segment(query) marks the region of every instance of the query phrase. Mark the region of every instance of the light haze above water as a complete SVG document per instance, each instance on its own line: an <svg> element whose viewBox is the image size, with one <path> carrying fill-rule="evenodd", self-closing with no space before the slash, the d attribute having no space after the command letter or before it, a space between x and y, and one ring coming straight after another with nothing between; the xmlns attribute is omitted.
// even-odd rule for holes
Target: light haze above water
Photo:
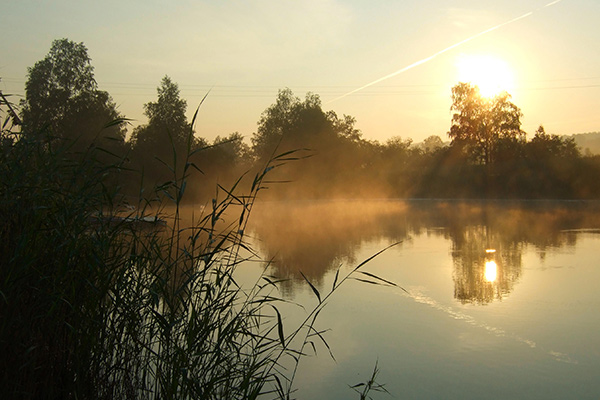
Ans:
<svg viewBox="0 0 600 400"><path fill-rule="evenodd" d="M600 395L600 328L598 283L600 279L600 205L595 203L563 202L528 202L520 203L486 202L381 201L284 202L259 203L251 216L251 227L255 248L265 260L273 260L266 273L286 280L280 289L283 296L310 309L318 300L300 273L304 274L323 296L330 292L338 267L342 276L364 260L393 243L400 242L366 264L361 270L395 282L409 293L393 286L374 285L354 280L346 281L333 296L319 317L317 328L329 330L325 335L335 357L331 359L325 346L317 344L318 355L302 359L295 385L297 398L345 399L359 397L347 386L368 380L376 362L381 370L378 379L393 396L375 393L373 398L502 399L597 399ZM298 307L283 308L285 330L290 329L306 315L306 311Z"/></svg>

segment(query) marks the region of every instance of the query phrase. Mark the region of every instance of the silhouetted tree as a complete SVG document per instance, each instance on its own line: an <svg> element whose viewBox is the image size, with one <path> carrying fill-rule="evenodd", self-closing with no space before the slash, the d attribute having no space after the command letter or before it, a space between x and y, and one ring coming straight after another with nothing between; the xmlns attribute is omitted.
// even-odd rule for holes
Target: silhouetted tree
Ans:
<svg viewBox="0 0 600 400"><path fill-rule="evenodd" d="M432 135L428 137L420 144L421 149L426 153L434 153L438 151L443 147L444 147L444 144L442 140L439 136L435 135Z"/></svg>
<svg viewBox="0 0 600 400"><path fill-rule="evenodd" d="M407 196L409 188L415 182L411 173L415 157L419 152L412 145L412 139L403 139L399 136L390 137L384 144L374 143L378 150L378 160L371 172L378 179L382 179L393 188L393 194L397 196ZM378 174L377 175L377 171L382 171Z"/></svg>
<svg viewBox="0 0 600 400"><path fill-rule="evenodd" d="M454 111L451 128L448 134L452 140L452 144L464 147L467 152L471 154L476 162L487 165L493 164L496 152L497 144L500 139L512 138L517 139L524 139L525 133L520 129L521 125L520 119L522 115L521 110L509 100L511 96L505 92L488 99L480 95L479 87L466 83L460 83L452 88L452 110Z"/></svg>
<svg viewBox="0 0 600 400"><path fill-rule="evenodd" d="M56 138L76 141L75 148L80 149L87 147L93 142L99 146L113 150L120 149L124 145L125 131L123 124L113 124L109 127L106 126L121 117L108 93L99 89L95 80L91 60L83 43L76 43L67 39L54 40L47 56L28 70L28 77L25 87L25 99L22 103L23 132L30 135L45 132ZM98 138L112 139L98 141Z"/></svg>
<svg viewBox="0 0 600 400"><path fill-rule="evenodd" d="M536 131L529 145L533 157L539 159L546 159L558 157L561 158L573 159L582 156L577 146L573 137L563 137L546 133L544 128L541 124Z"/></svg>
<svg viewBox="0 0 600 400"><path fill-rule="evenodd" d="M574 183L581 180L584 172L580 167L582 161L580 152L573 138L568 138L555 135L547 134L541 125L536 131L535 135L525 148L527 163L527 168L526 172L531 178L528 184L528 191L530 196L537 197L569 198L577 196Z"/></svg>
<svg viewBox="0 0 600 400"><path fill-rule="evenodd" d="M239 166L249 168L251 163L251 149L249 145L243 141L243 136L238 132L234 132L229 135L224 137L217 136L213 142L213 147L215 155L215 162L220 167L228 167Z"/></svg>
<svg viewBox="0 0 600 400"><path fill-rule="evenodd" d="M307 93L304 101L294 95L290 89L279 90L276 102L263 112L259 121L257 131L252 138L252 147L255 157L259 160L269 157L275 150L279 153L291 150L309 149L313 157L309 160L303 161L301 170L285 170L284 179L289 180L301 179L306 185L295 184L306 196L319 196L331 194L334 190L334 184L340 184L349 180L355 180L362 161L356 158L357 151L364 142L361 138L361 132L354 127L355 119L349 116L339 118L334 111L323 111L319 95ZM350 162L357 168L351 169L347 167Z"/></svg>
<svg viewBox="0 0 600 400"><path fill-rule="evenodd" d="M164 76L157 90L157 101L146 103L144 107L144 113L149 119L147 124L141 125L134 129L131 140L133 148L133 156L135 164L144 170L145 175L150 179L151 183L166 181L173 178L173 173L164 165L181 170L181 163L185 154L206 145L205 141L194 136L193 129L186 116L187 102L181 98L178 86L168 76Z"/></svg>
<svg viewBox="0 0 600 400"><path fill-rule="evenodd" d="M286 88L278 92L277 101L263 112L259 121L257 131L252 138L253 150L258 158L269 157L276 147L283 151L314 146L318 141L321 145L335 137L334 123L321 108L321 101L318 95L308 92L304 101L294 95L290 89Z"/></svg>
<svg viewBox="0 0 600 400"><path fill-rule="evenodd" d="M197 193L202 197L214 196L214 188L217 183L228 188L254 166L250 146L243 139L242 135L236 131L227 136L223 137L217 136L211 144L202 151L202 159L198 164L203 173L202 180L202 188L198 188ZM238 188L244 190L245 187Z"/></svg>

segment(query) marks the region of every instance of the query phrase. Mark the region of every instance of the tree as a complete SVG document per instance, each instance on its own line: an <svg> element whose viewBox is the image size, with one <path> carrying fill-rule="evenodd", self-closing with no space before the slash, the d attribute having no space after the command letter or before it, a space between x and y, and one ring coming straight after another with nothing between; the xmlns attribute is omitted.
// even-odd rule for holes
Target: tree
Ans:
<svg viewBox="0 0 600 400"><path fill-rule="evenodd" d="M527 162L527 171L529 176L533 177L527 185L528 194L535 197L571 198L585 192L590 193L589 189L593 188L596 184L588 184L598 179L595 178L582 185L587 179L586 174L593 170L584 166L579 149L575 143L574 139L546 133L544 127L540 125L531 141L526 144L525 151Z"/></svg>
<svg viewBox="0 0 600 400"><path fill-rule="evenodd" d="M276 102L263 112L259 121L257 131L251 139L253 150L258 158L269 156L278 145L280 150L286 150L304 148L310 148L314 150L323 150L331 148L341 140L356 142L360 141L361 132L354 128L355 121L354 117L346 116L339 118L334 111L327 112L323 111L320 97L313 93L307 93L304 101L293 95L290 88L279 90Z"/></svg>
<svg viewBox="0 0 600 400"><path fill-rule="evenodd" d="M314 157L302 162L302 169L286 170L281 175L281 180L298 180L305 184L294 184L294 188L301 192L305 196L321 196L340 188L334 188L332 183L340 183L356 179L358 170L362 163L357 155L364 143L359 130L354 127L355 119L345 115L341 118L333 111L323 111L320 96L308 92L303 100L295 96L288 88L279 91L276 101L261 114L257 131L251 139L254 156L260 160L270 157L274 151L281 153L286 151L308 149ZM353 164L358 168L347 168Z"/></svg>
<svg viewBox="0 0 600 400"><path fill-rule="evenodd" d="M164 76L157 89L157 101L144 104L145 114L149 120L147 124L141 125L134 129L131 140L134 160L138 165L152 181L163 181L171 178L172 174L162 163L175 167L181 167L180 163L185 153L206 145L205 141L194 136L193 129L186 116L187 102L181 98L177 83L173 82L170 77Z"/></svg>
<svg viewBox="0 0 600 400"><path fill-rule="evenodd" d="M269 155L277 146L289 129L291 123L293 110L300 103L300 99L294 95L290 89L286 88L278 92L276 102L265 110L261 115L258 125L258 129L251 139L252 147L256 156L260 158Z"/></svg>
<svg viewBox="0 0 600 400"><path fill-rule="evenodd" d="M534 137L529 144L530 149L534 158L539 159L553 159L557 158L568 159L575 159L580 157L581 155L574 138L561 137L557 135L546 134L544 127L541 124L536 131Z"/></svg>
<svg viewBox="0 0 600 400"><path fill-rule="evenodd" d="M229 135L224 137L217 136L213 142L213 149L216 154L216 158L215 163L217 167L224 167L226 168L236 166L250 167L251 157L251 150L249 145L244 142L243 137L239 132L234 132Z"/></svg>
<svg viewBox="0 0 600 400"><path fill-rule="evenodd" d="M444 144L442 140L439 136L435 135L432 135L428 137L420 144L420 148L426 153L429 154L434 153L444 147Z"/></svg>
<svg viewBox="0 0 600 400"><path fill-rule="evenodd" d="M497 144L500 139L511 139L524 140L525 133L520 129L521 125L520 119L522 115L521 110L510 101L510 95L505 92L488 99L480 95L479 88L468 83L460 83L452 88L452 106L450 110L454 111L451 128L448 134L452 140L452 145L463 146L474 158L477 163L490 165L494 163Z"/></svg>
<svg viewBox="0 0 600 400"><path fill-rule="evenodd" d="M112 139L112 141L103 141L102 146L114 147L123 145L125 136L124 124L114 124L107 128L108 124L120 118L115 105L108 93L99 89L95 80L91 60L83 43L76 43L67 39L54 40L47 56L28 69L28 77L25 87L26 97L22 104L23 130L25 134L38 134L45 131L50 133L53 137L77 142L78 148L85 148L100 137Z"/></svg>
<svg viewBox="0 0 600 400"><path fill-rule="evenodd" d="M134 132L134 136L139 140L153 140L159 137L164 137L167 132L170 133L176 143L186 143L191 127L186 116L187 102L180 98L180 92L177 84L172 81L170 77L165 75L161 81L160 85L157 89L157 101L144 104L145 114L149 120L148 124L139 128ZM162 135L152 135L152 128L163 133Z"/></svg>
<svg viewBox="0 0 600 400"><path fill-rule="evenodd" d="M212 198L214 195L214 189L218 184L224 187L231 187L253 167L253 160L251 150L249 145L245 143L241 134L237 132L234 132L224 137L218 136L205 148L201 152L202 158L194 161L195 165L203 172L202 177L202 183L195 188L195 193L198 198ZM245 190L248 188L244 185L237 185L238 189Z"/></svg>

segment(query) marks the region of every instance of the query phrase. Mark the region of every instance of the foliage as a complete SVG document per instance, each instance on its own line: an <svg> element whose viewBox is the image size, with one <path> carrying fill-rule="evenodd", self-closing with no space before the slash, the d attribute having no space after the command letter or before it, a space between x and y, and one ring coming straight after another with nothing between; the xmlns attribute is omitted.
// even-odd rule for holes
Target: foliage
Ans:
<svg viewBox="0 0 600 400"><path fill-rule="evenodd" d="M287 179L294 181L293 187L279 189L280 194L287 197L301 195L309 198L325 196L345 195L350 191L354 196L369 185L363 173L368 163L370 149L368 143L361 138L361 132L354 127L356 120L350 116L338 117L334 111L324 111L319 96L309 92L303 101L294 95L290 89L279 90L276 102L262 113L257 131L252 138L252 148L256 158L260 160L268 158L275 148L283 150L296 149L304 149L310 158L302 162L302 169L282 170ZM350 164L354 165L352 169L346 168Z"/></svg>
<svg viewBox="0 0 600 400"><path fill-rule="evenodd" d="M531 140L524 149L528 174L533 178L529 184L529 190L537 192L546 196L559 196L565 198L580 195L582 188L577 186L590 172L599 170L593 167L586 171L583 165L580 152L572 138L563 138L557 135L547 134L541 125ZM586 186L593 188L590 181Z"/></svg>
<svg viewBox="0 0 600 400"><path fill-rule="evenodd" d="M253 138L254 154L268 156L267 146L290 143L311 150L311 158L302 162L302 168L284 172L295 182L291 189L278 190L282 197L421 197L478 198L596 198L600 192L593 180L600 174L600 162L593 157L583 157L572 140L538 131L529 143L525 139L525 133L520 128L521 110L509 100L511 96L505 93L490 99L481 97L477 87L462 83L453 88L453 111L450 133L452 141L448 147L439 136L430 136L422 144L414 144L411 139L395 136L382 143L362 139L359 131L354 128L355 119L347 116L340 120L334 113L321 110L319 98L311 94L303 101L293 95L289 89L280 91L276 102L262 114L258 131Z"/></svg>
<svg viewBox="0 0 600 400"><path fill-rule="evenodd" d="M180 92L177 84L172 81L170 77L164 75L157 90L157 101L144 104L145 113L148 118L148 124L140 126L134 130L132 140L135 146L147 146L150 150L159 151L164 145L169 143L169 137L170 135L177 148L185 148L188 139L187 135L191 127L186 116L187 102L180 98Z"/></svg>
<svg viewBox="0 0 600 400"><path fill-rule="evenodd" d="M536 131L529 145L533 158L540 160L554 158L556 157L566 159L578 158L581 155L574 138L563 138L557 135L551 135L546 133L544 128L540 125Z"/></svg>
<svg viewBox="0 0 600 400"><path fill-rule="evenodd" d="M187 102L181 98L178 85L165 75L157 89L157 101L145 104L145 114L148 118L149 122L134 129L131 139L132 149L131 158L133 169L142 171L145 182L145 190L150 191L153 185L168 182L172 173L165 165L170 165L179 171L186 166L182 158L176 159L176 155L190 153L190 161L199 173L188 178L195 190L186 196L186 202L208 199L213 195L216 182L226 186L234 183L240 175L252 167L252 159L251 150L237 131L224 137L217 136L210 145L205 139L189 133L193 129L186 116Z"/></svg>
<svg viewBox="0 0 600 400"><path fill-rule="evenodd" d="M104 184L107 179L109 168L94 162L96 149L90 148L77 159L73 158L64 143L48 144L55 139L48 134L24 135L14 131L2 131L0 212L3 223L0 229L0 291L2 295L0 306L1 323L0 331L2 359L1 376L2 394L14 398L74 398L78 392L87 397L86 381L94 378L90 369L94 364L92 349L100 337L83 332L97 332L104 321L96 319L101 303L103 286L110 278L111 269L101 272L99 260L112 260L116 256L108 246L112 240L109 236L97 237L89 229L92 212L103 208L110 197L110 187ZM98 273L105 273L103 280L98 280ZM74 372L79 379L73 379Z"/></svg>
<svg viewBox="0 0 600 400"><path fill-rule="evenodd" d="M140 201L132 210L116 187L105 185L106 171L119 165L101 165L92 161L98 148L91 147L77 159L65 156L64 145L47 146L52 137L45 135L24 135L3 129L0 153L0 215L4 222L0 229L0 352L0 391L9 398L138 399L217 399L290 398L296 368L302 357L319 342L330 348L314 323L321 309L344 281L359 273L365 261L354 268L351 274L336 280L330 292L323 296L308 282L320 302L297 327L286 326L278 308L283 300L273 295L279 283L264 274L250 288L237 283L236 267L256 257L245 241L246 223L268 172L297 157L290 151L274 157L252 178L247 196L238 191L239 180L228 189L220 185L210 207L187 226L181 206L192 168L190 161L191 152L178 156L184 160L183 169L170 168L174 175L168 184L160 186L161 202ZM10 119L8 103L3 95L1 109ZM374 283L389 283L371 274L367 275ZM284 364L292 367L292 373L283 369ZM162 220L168 221L168 227L161 228ZM9 134L17 139L4 141Z"/></svg>
<svg viewBox="0 0 600 400"><path fill-rule="evenodd" d="M284 149L308 147L315 142L316 138L326 141L334 135L331 122L327 119L327 115L321 110L321 102L318 96L311 93L307 94L304 102L294 95L290 89L284 89L279 91L276 102L263 112L259 121L257 133L253 135L252 142L254 151L258 158L263 159L270 156L276 147Z"/></svg>
<svg viewBox="0 0 600 400"><path fill-rule="evenodd" d="M205 174L205 178L209 177L219 182L234 182L237 177L253 167L253 158L250 146L245 142L243 137L238 131L224 137L218 136L214 139L211 145L203 151L203 161L200 162L201 168Z"/></svg>
<svg viewBox="0 0 600 400"><path fill-rule="evenodd" d="M439 136L435 135L432 135L428 137L421 143L421 146L420 146L425 153L433 153L443 148L444 146L443 140Z"/></svg>
<svg viewBox="0 0 600 400"><path fill-rule="evenodd" d="M349 116L345 116L341 119L332 111L326 112L322 110L320 97L312 93L307 93L304 101L293 95L292 91L287 88L279 91L276 102L263 112L258 123L258 129L252 138L253 149L258 158L268 157L276 147L285 150L289 148L308 148L320 150L324 149L331 150L343 139L356 142L360 140L360 132L354 128L355 119Z"/></svg>
<svg viewBox="0 0 600 400"><path fill-rule="evenodd" d="M245 166L250 166L252 159L250 146L244 142L243 136L238 132L234 132L229 135L224 137L217 136L214 140L213 145L219 152L224 159L224 162L216 164L222 165L228 162L234 164L238 163Z"/></svg>
<svg viewBox="0 0 600 400"><path fill-rule="evenodd" d="M78 150L83 150L96 141L99 137L103 138L100 145L113 151L123 151L125 132L123 123L115 124L108 129L103 129L108 122L117 121L121 117L108 93L99 89L94 77L91 60L83 43L76 43L67 39L54 40L48 54L28 70L28 77L25 88L26 96L22 106L23 132L27 134L38 134L45 131L50 132L54 138L66 139L75 143Z"/></svg>
<svg viewBox="0 0 600 400"><path fill-rule="evenodd" d="M486 165L492 164L495 160L498 142L502 139L524 139L524 133L520 128L521 124L520 120L522 113L518 107L509 101L510 96L506 91L490 99L481 96L478 87L467 83L460 83L452 88L452 105L451 110L455 111L452 118L452 125L448 133L454 145L461 144L468 153L472 154L476 161Z"/></svg>
<svg viewBox="0 0 600 400"><path fill-rule="evenodd" d="M214 195L213 187L218 183L226 187L234 184L239 175L250 169L257 173L276 150L283 152L301 148L303 161L296 165L283 165L271 173L269 182L293 181L294 185L279 185L276 191L269 191L267 196L289 198L382 197L596 198L600 193L595 181L600 171L599 157L581 154L574 141L538 131L528 143L521 128L521 111L506 92L489 99L481 96L476 86L460 82L452 90L452 118L449 133L451 144L447 146L439 136L432 135L419 145L405 137L395 136L383 143L363 138L354 117L324 110L318 94L307 93L304 99L295 96L290 89L280 89L274 103L261 114L249 147L238 132L219 136L211 143L195 135L188 135L192 127L186 117L187 102L181 98L178 85L165 75L157 89L157 100L144 105L148 122L135 129L128 144L124 142L123 118L117 113L108 93L98 90L87 50L83 44L63 39L54 42L48 55L30 68L21 120L24 135L47 135L46 147L69 142L62 150L75 160L96 146L105 153L94 151L89 154L107 164L117 155L130 161L106 173L119 176L128 195L134 196L141 180L145 198L153 198L155 185L170 184L173 172L186 168L184 159L176 155L189 153L192 168L201 172L187 178L194 190L188 192L187 201L206 201ZM115 121L110 127L103 129L109 121ZM114 140L97 140L100 136ZM124 168L142 173L127 172Z"/></svg>
<svg viewBox="0 0 600 400"><path fill-rule="evenodd" d="M149 120L147 124L141 125L134 129L131 140L132 148L132 158L134 169L143 171L144 177L149 186L169 182L172 173L163 166L170 165L180 171L185 165L183 159L176 160L175 155L198 151L207 145L206 141L197 137L193 134L188 133L193 130L186 116L187 105L186 101L180 98L180 92L177 84L172 81L170 77L164 76L157 89L157 101L144 104L145 114ZM196 157L191 161L198 161Z"/></svg>

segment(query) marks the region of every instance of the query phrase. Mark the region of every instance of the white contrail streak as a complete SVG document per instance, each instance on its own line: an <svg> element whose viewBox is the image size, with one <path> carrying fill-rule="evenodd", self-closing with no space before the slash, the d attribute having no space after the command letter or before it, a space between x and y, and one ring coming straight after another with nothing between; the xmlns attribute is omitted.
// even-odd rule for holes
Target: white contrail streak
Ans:
<svg viewBox="0 0 600 400"><path fill-rule="evenodd" d="M403 68L349 92L325 103L326 104L336 101L369 87L407 71L431 60L442 54L447 52L468 42L488 33L501 28L507 25L530 16L534 13L542 9L557 4L563 0L555 0L533 11L529 12L505 22L487 29L459 42L452 45L428 57L413 63Z"/></svg>

